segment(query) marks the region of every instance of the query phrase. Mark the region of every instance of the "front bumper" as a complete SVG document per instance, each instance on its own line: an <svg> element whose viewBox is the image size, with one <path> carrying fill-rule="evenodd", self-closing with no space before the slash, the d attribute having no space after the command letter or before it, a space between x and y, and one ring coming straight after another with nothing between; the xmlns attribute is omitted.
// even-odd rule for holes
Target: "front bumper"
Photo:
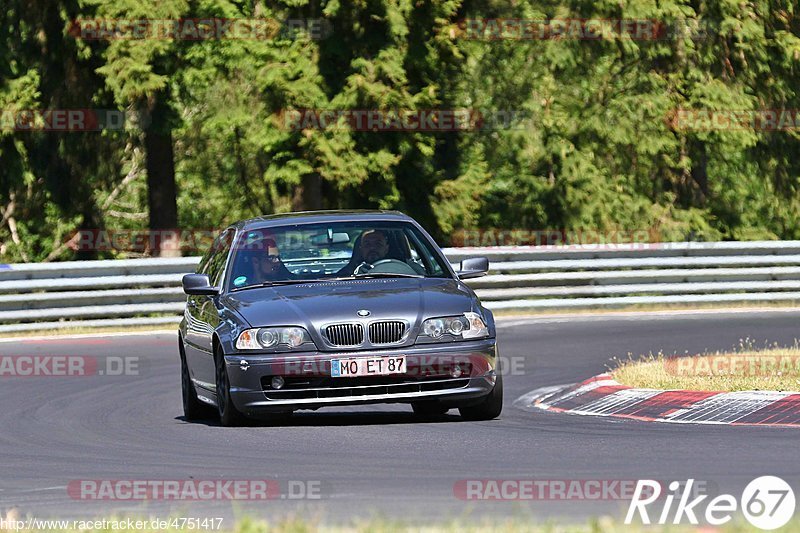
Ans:
<svg viewBox="0 0 800 533"><path fill-rule="evenodd" d="M315 352L284 354L239 354L225 356L231 390L231 397L237 409L247 414L289 411L300 409L315 409L325 406L382 403L408 403L425 400L435 400L445 405L458 406L478 401L493 389L498 365L498 354L495 338L481 340L433 344L378 350L329 353ZM379 356L400 356L406 356L407 373L385 376L367 376L355 378L331 378L331 359ZM273 389L270 382L274 376L282 376L286 384L280 389Z"/></svg>

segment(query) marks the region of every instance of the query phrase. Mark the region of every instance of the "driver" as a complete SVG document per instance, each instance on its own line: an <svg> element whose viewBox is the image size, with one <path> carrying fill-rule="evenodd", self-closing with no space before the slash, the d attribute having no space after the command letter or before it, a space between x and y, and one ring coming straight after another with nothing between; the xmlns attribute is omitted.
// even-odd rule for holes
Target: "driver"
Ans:
<svg viewBox="0 0 800 533"><path fill-rule="evenodd" d="M354 248L352 256L348 264L338 271L337 275L346 275L348 276L356 274L364 268L369 269L376 262L386 258L389 254L390 249L388 235L384 230L374 229L367 229L362 232L358 239L358 246Z"/></svg>
<svg viewBox="0 0 800 533"><path fill-rule="evenodd" d="M382 230L367 230L362 235L360 245L361 258L368 263L372 264L387 257L389 251L389 247L387 235Z"/></svg>

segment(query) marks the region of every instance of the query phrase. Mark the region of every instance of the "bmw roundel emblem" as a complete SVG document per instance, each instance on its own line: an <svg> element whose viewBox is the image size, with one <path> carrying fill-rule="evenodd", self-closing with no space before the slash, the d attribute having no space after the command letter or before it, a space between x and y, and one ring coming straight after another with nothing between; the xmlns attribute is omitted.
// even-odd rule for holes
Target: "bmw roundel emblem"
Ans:
<svg viewBox="0 0 800 533"><path fill-rule="evenodd" d="M360 317L367 317L371 315L371 313L369 310L363 309L357 311L357 315Z"/></svg>

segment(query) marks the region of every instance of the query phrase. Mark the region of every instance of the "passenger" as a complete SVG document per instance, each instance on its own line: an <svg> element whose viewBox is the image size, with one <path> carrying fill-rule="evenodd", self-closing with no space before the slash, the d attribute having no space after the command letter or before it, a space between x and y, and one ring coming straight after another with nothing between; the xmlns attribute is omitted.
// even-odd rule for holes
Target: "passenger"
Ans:
<svg viewBox="0 0 800 533"><path fill-rule="evenodd" d="M281 261L278 247L273 239L264 239L260 244L261 250L251 256L251 265L254 276L252 280L248 280L250 284L257 284L275 281L288 280L294 277Z"/></svg>

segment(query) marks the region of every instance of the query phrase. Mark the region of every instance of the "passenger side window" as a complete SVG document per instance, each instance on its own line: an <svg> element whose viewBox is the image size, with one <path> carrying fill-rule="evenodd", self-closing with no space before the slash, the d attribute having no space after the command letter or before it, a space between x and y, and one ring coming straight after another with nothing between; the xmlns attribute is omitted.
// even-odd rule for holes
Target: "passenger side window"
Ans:
<svg viewBox="0 0 800 533"><path fill-rule="evenodd" d="M230 229L221 233L216 239L212 248L212 252L202 272L208 275L211 285L217 287L221 285L226 263L232 244L234 230Z"/></svg>
<svg viewBox="0 0 800 533"><path fill-rule="evenodd" d="M201 274L207 274L210 261L213 256L215 252L218 236L209 248L202 257L200 261L197 266L196 273Z"/></svg>

